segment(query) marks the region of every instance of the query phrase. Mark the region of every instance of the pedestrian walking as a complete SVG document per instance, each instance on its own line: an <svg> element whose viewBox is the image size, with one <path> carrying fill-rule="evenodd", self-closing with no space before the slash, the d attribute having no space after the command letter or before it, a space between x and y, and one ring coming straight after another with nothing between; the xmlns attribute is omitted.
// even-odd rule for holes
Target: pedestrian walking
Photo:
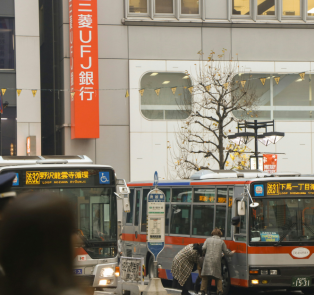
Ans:
<svg viewBox="0 0 314 295"><path fill-rule="evenodd" d="M74 244L77 238L76 229L73 212L71 204L59 196L48 193L37 192L20 197L6 207L4 212L0 230L0 263L4 271L4 275L1 293L1 295L80 295L84 293L78 288L73 274Z"/></svg>
<svg viewBox="0 0 314 295"><path fill-rule="evenodd" d="M206 251L202 270L201 274L202 278L201 289L201 294L204 295L207 289L208 282L209 280L211 284L211 280L214 279L217 287L217 294L220 295L223 293L222 285L221 266L222 252L226 256L231 256L236 252L228 250L223 240L221 240L222 233L220 229L217 228L212 231L212 237L206 239L202 249Z"/></svg>
<svg viewBox="0 0 314 295"><path fill-rule="evenodd" d="M198 244L189 244L180 251L177 254L174 258L172 265L171 271L173 276L173 288L182 289L181 295L188 295L191 293L187 292L191 289L192 285L191 273L193 269L197 264L199 259L202 253L202 247Z"/></svg>

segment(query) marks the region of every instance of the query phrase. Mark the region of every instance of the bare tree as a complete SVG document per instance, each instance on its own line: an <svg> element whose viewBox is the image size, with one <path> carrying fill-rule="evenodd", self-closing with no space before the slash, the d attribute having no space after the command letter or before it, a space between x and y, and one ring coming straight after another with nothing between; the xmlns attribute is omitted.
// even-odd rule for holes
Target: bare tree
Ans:
<svg viewBox="0 0 314 295"><path fill-rule="evenodd" d="M232 121L240 121L234 116L234 112L247 117L254 117L257 104L257 98L249 80L244 80L239 71L239 61L222 61L226 51L224 48L222 54L218 56L218 60L214 60L215 52L211 52L208 62L202 62L201 58L199 64L195 66L196 74L191 74L187 73L191 78L193 87L188 88L193 98L186 96L187 102L181 110L190 114L187 120L181 122L176 134L176 148L171 149L171 144L167 143L170 150L171 160L176 172L176 176L182 178L189 178L193 171L204 169L209 169L211 159L218 163L219 169L225 169L226 166L240 168L239 166L245 167L248 162L242 154L247 151L247 146L236 146L228 140L227 136L230 131ZM231 166L228 159L230 153L234 153L231 158L235 162ZM202 58L202 52L199 53Z"/></svg>

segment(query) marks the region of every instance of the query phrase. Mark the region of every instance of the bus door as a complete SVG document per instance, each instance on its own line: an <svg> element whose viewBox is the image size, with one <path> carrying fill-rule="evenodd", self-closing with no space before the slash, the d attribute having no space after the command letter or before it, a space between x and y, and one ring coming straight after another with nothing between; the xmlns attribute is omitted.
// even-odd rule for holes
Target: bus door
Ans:
<svg viewBox="0 0 314 295"><path fill-rule="evenodd" d="M140 220L141 198L142 190L140 189L135 189L135 195L134 220L134 241L133 252L133 256L140 256L141 253L140 252L141 244L140 246L141 240L141 236L140 231L141 233L140 224Z"/></svg>
<svg viewBox="0 0 314 295"><path fill-rule="evenodd" d="M92 216L92 221L90 224L90 231L91 239L99 239L105 241L105 237L109 235L110 233L110 201L109 196L91 196L90 199L90 216Z"/></svg>
<svg viewBox="0 0 314 295"><path fill-rule="evenodd" d="M247 238L248 207L247 209L248 204L247 200L244 200L245 211L245 215L238 215L238 202L241 202L243 195L244 190L243 186L235 186L234 191L234 199L232 213L233 216L239 216L240 218L240 223L233 228L233 239L235 243L235 248L236 252L232 259L232 267L229 268L231 280L231 285L242 286L248 286L248 279L247 242Z"/></svg>
<svg viewBox="0 0 314 295"><path fill-rule="evenodd" d="M126 213L124 213L123 232L123 246L122 248L123 256L132 257L133 255L133 246L135 237L134 236L134 213L135 189L131 188L130 191L129 199L130 205L130 212Z"/></svg>

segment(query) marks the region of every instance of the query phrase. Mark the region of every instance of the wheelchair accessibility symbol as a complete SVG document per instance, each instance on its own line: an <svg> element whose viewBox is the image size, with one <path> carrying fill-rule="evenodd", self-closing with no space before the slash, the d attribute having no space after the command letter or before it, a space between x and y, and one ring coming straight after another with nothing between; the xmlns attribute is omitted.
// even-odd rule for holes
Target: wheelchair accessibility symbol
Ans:
<svg viewBox="0 0 314 295"><path fill-rule="evenodd" d="M109 172L99 172L99 183L102 184L110 184L110 177Z"/></svg>

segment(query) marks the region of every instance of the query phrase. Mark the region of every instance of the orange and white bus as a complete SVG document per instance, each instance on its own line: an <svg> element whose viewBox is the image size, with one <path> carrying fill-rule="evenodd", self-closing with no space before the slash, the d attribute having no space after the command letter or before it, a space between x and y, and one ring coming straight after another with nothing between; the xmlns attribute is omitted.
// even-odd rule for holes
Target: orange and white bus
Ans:
<svg viewBox="0 0 314 295"><path fill-rule="evenodd" d="M202 243L210 236L213 229L218 228L222 230L225 242L230 250L237 250L232 257L222 257L222 270L224 294L228 293L231 287L241 287L253 289L288 289L301 290L305 293L312 293L314 288L314 177L302 177L299 173L268 174L261 171L215 171L206 170L198 172L188 180L160 181L157 187L164 192L166 197L165 248L158 257L159 271L159 278L172 280L171 267L174 256L185 246L192 243ZM153 258L146 248L146 227L147 195L153 186L152 181L129 182L131 211L123 215L123 243L126 256L144 257L149 275L153 277ZM231 218L238 216L240 221L237 225L232 225ZM192 278L194 282L198 273L193 273Z"/></svg>
<svg viewBox="0 0 314 295"><path fill-rule="evenodd" d="M90 287L94 288L95 294L120 293L118 282L119 271L118 262L118 249L117 192L122 191L126 194L128 193L125 181L117 178L113 167L104 165L95 165L89 157L79 155L71 156L59 155L57 156L0 156L0 174L11 172L17 174L12 188L17 194L34 191L47 191L59 194L71 202L76 219L77 231L85 244L76 246L74 265L74 273Z"/></svg>

